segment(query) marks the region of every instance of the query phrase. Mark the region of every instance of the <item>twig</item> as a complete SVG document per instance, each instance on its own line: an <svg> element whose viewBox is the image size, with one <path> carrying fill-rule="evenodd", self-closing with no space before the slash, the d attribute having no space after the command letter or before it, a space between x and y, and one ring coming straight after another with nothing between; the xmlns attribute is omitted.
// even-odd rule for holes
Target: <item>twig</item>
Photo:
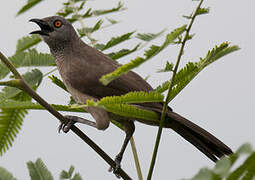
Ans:
<svg viewBox="0 0 255 180"><path fill-rule="evenodd" d="M137 152L135 143L133 137L131 137L130 142L134 158L137 172L138 178L139 180L143 180L141 169L139 161Z"/></svg>
<svg viewBox="0 0 255 180"><path fill-rule="evenodd" d="M0 58L13 74L16 79L9 82L3 82L7 85L11 84L12 86L20 89L26 92L27 93L41 105L46 109L53 115L62 122L66 121L65 117L63 116L51 106L42 98L32 89L29 86L23 79L21 75L19 73L6 57L0 52ZM75 125L71 126L71 130L85 142L103 158L110 166L114 168L116 167L116 163L97 145L86 135L78 128ZM126 172L124 172L120 167L119 169L116 173L122 177L123 179L127 180L131 179Z"/></svg>
<svg viewBox="0 0 255 180"><path fill-rule="evenodd" d="M189 37L189 33L194 21L196 16L197 16L197 12L200 8L202 3L203 3L203 0L200 0L200 1L193 15L192 16L191 20L187 29L183 40L181 44L181 48L180 48L176 63L173 72L172 77L169 84L168 92L166 98L166 99L164 102L163 109L161 115L160 124L157 135L155 144L152 158L149 171L147 178L147 180L150 180L152 176L153 171L155 164L157 154L160 141L162 132L167 109L170 97L173 87L174 84L173 83L175 79L176 74L178 69L181 58L183 54L184 47Z"/></svg>

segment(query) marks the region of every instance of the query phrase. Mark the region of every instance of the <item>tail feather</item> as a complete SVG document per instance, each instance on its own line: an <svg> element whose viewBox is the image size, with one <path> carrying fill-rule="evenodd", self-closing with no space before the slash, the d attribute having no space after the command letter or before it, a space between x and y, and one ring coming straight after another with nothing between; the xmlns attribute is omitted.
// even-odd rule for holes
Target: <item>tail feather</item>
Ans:
<svg viewBox="0 0 255 180"><path fill-rule="evenodd" d="M169 123L166 123L166 127L167 126L175 131L185 139L195 146L195 147L203 153L214 162L216 161L223 156L232 154L232 150L226 145L214 136L197 125L186 119L178 114L168 110L167 115L169 119L170 117Z"/></svg>

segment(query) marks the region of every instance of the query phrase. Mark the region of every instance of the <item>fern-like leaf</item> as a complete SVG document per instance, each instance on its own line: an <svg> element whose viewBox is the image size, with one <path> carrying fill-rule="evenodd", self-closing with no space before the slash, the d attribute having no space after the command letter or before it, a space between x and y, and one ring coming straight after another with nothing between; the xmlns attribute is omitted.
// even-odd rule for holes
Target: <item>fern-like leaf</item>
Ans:
<svg viewBox="0 0 255 180"><path fill-rule="evenodd" d="M103 51L112 47L125 41L130 39L131 35L135 33L133 32L135 31L124 34L120 36L111 38L111 40L110 40L105 44L96 44L95 47L96 48L102 51Z"/></svg>
<svg viewBox="0 0 255 180"><path fill-rule="evenodd" d="M100 103L100 104L93 101L94 100L89 100L88 102L87 100L86 106L92 106L102 108L109 112L122 116L131 118L147 120L152 121L158 121L159 117L157 113L150 111L138 108L132 105L124 104L107 104L109 103L104 104ZM80 105L82 106L73 106L73 108L82 107L84 107L84 105Z"/></svg>
<svg viewBox="0 0 255 180"><path fill-rule="evenodd" d="M141 40L148 42L153 40L161 36L166 30L166 29L163 30L157 33L143 33L145 34L138 33L135 37Z"/></svg>
<svg viewBox="0 0 255 180"><path fill-rule="evenodd" d="M24 109L9 109L5 107L7 106L2 106L0 114L0 155L1 155L12 146L12 144L20 129L24 118L27 113L27 110L23 108ZM9 100L21 101L19 102L26 101L31 101L31 97L29 96L25 93L18 89L11 87L4 87L2 93L7 94L5 95L12 99ZM39 85L42 79L42 73L38 70L34 70L31 72L26 73L23 77L26 82L34 89L36 89ZM1 104L6 102L2 100Z"/></svg>
<svg viewBox="0 0 255 180"><path fill-rule="evenodd" d="M200 8L196 11L196 15L199 15L208 14L210 10L209 8Z"/></svg>
<svg viewBox="0 0 255 180"><path fill-rule="evenodd" d="M68 92L68 91L65 85L60 79L53 75L48 77L51 79L52 83L53 83L64 90Z"/></svg>
<svg viewBox="0 0 255 180"><path fill-rule="evenodd" d="M86 36L87 34L92 33L98 30L99 30L103 23L103 20L98 20L100 21L97 21L95 25L92 27L87 27L79 29L77 29L78 33L79 33L80 37Z"/></svg>
<svg viewBox="0 0 255 180"><path fill-rule="evenodd" d="M80 174L78 173L77 172L71 180L83 180Z"/></svg>
<svg viewBox="0 0 255 180"><path fill-rule="evenodd" d="M50 54L44 53L39 53L35 50L37 49L32 49L27 52L20 52L11 57L9 57L10 62L17 68L22 67L41 67L50 66L54 66L56 65L54 59ZM0 79L3 79L10 72L8 68L2 63L0 63Z"/></svg>
<svg viewBox="0 0 255 180"><path fill-rule="evenodd" d="M223 179L230 180L240 180L238 179L245 180L250 180L255 179L255 151L251 149L251 145L247 144L246 144L242 146L236 152L228 157L224 157L218 161L216 163L215 167L211 169L207 168L202 168L191 180L203 179L208 180L219 180ZM233 168L234 162L233 164L233 159L237 160L238 159L244 155L248 155L248 156L244 162L236 168L234 170Z"/></svg>
<svg viewBox="0 0 255 180"><path fill-rule="evenodd" d="M124 10L123 6L124 5L120 2L119 1L117 7L115 7L111 9L100 10L96 10L92 11L92 14L95 16L104 15L110 13L117 12L121 10Z"/></svg>
<svg viewBox="0 0 255 180"><path fill-rule="evenodd" d="M37 44L40 42L41 42L41 37L40 39L39 35L29 35L31 36L26 36L18 40L16 48L16 53L21 52L28 49Z"/></svg>
<svg viewBox="0 0 255 180"><path fill-rule="evenodd" d="M156 72L166 72L173 71L174 64L173 63L169 63L167 60L167 62L164 69L161 69Z"/></svg>
<svg viewBox="0 0 255 180"><path fill-rule="evenodd" d="M176 29L167 35L165 40L163 44L160 46L152 45L149 49L145 51L144 56L145 56L144 58L140 57L135 58L135 59L128 63L118 68L114 71L101 77L99 81L105 85L109 84L111 81L117 78L121 75L126 73L132 69L136 67L137 67L143 63L156 55L169 45L169 44L174 43L174 40L180 36L185 30L186 29L186 25Z"/></svg>
<svg viewBox="0 0 255 180"><path fill-rule="evenodd" d="M121 49L121 50L117 52L113 52L107 55L111 58L111 59L116 60L132 53L136 51L140 45L139 43L138 45L137 45L132 49Z"/></svg>
<svg viewBox="0 0 255 180"><path fill-rule="evenodd" d="M10 99L9 100L1 101L0 104L0 109L18 110L19 109L24 110L22 109L29 110L45 110L45 108L39 104L38 103L34 103L30 101L18 101ZM66 105L50 104L52 107L58 111L78 112L85 112L83 108L74 108L76 109L69 107L71 106Z"/></svg>
<svg viewBox="0 0 255 180"><path fill-rule="evenodd" d="M201 58L199 62L191 62L187 63L185 67L180 70L179 70L173 83L174 83L173 89L171 94L170 96L170 100L177 96L176 95L180 93L182 89L188 85L191 80L195 77L206 67L210 64L214 62L222 57L235 51L239 50L239 46L229 46L229 43L225 42L218 46L217 46L207 53L206 57L205 58ZM168 81L163 83L163 84L156 88L156 91L161 93L168 89L169 85Z"/></svg>
<svg viewBox="0 0 255 180"><path fill-rule="evenodd" d="M17 15L19 15L25 12L33 7L42 1L44 0L28 0L26 4L18 11Z"/></svg>
<svg viewBox="0 0 255 180"><path fill-rule="evenodd" d="M35 69L30 72L27 72L23 77L26 82L28 82L29 85L33 87L35 85L39 85L42 80L42 72L37 69ZM6 87L8 86L4 87L0 93L0 100L3 102L7 99L13 98L14 97L18 95L18 94L22 92L20 89L13 87Z"/></svg>
<svg viewBox="0 0 255 180"><path fill-rule="evenodd" d="M46 166L40 158L38 158L35 163L31 161L27 162L27 168L28 168L31 179L32 180L53 180L53 177L51 173L47 168Z"/></svg>
<svg viewBox="0 0 255 180"><path fill-rule="evenodd" d="M161 94L153 91L147 92L149 93L142 91L133 91L135 92L131 92L124 95L118 96L108 96L103 98L99 101L97 103L98 105L102 105L119 104L127 104L138 103L155 102L163 102L164 98L165 97Z"/></svg>
<svg viewBox="0 0 255 180"><path fill-rule="evenodd" d="M4 168L2 167L0 167L0 180L16 180L18 179L14 178L12 174Z"/></svg>

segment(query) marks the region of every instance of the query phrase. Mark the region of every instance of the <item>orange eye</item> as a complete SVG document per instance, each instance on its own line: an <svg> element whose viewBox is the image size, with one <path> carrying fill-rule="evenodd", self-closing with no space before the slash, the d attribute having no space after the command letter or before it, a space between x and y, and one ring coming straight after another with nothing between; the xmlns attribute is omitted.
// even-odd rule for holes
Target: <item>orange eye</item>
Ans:
<svg viewBox="0 0 255 180"><path fill-rule="evenodd" d="M60 28L62 26L62 22L60 20L56 20L54 23L54 25L56 28Z"/></svg>

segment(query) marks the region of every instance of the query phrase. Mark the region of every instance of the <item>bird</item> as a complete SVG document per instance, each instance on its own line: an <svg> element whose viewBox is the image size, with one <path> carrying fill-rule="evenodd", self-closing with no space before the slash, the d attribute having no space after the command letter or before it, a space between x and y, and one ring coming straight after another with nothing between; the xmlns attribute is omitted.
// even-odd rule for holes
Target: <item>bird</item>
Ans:
<svg viewBox="0 0 255 180"><path fill-rule="evenodd" d="M70 22L64 18L59 16L51 16L40 19L36 18L30 19L30 22L36 23L41 29L30 33L31 34L39 34L49 47L51 53L54 58L61 77L67 89L77 103L85 104L87 100L92 100L97 101L107 96L119 96L130 92L139 91L149 92L154 90L150 84L135 72L130 71L114 80L105 86L98 80L104 75L112 72L121 65L102 52L86 44L79 36ZM225 144L210 133L189 120L173 111L169 106L166 112L166 120L163 127L171 129L181 136L186 140L193 145L210 159L215 162L220 158L232 154L232 150ZM159 126L159 122L155 121L151 122L140 119L128 118L108 112L104 109L97 107L85 107L85 110L91 114L95 122L76 116L66 115L67 123L60 125L60 130L67 132L74 123L79 122L96 128L99 130L104 130L108 128L111 118L121 124L126 135L120 151L115 158L116 165L115 169L111 169L113 172L120 168L122 158L129 141L135 130L134 122L136 121L154 126ZM155 112L160 115L163 107L163 103L155 102L148 103L132 104L138 108Z"/></svg>

